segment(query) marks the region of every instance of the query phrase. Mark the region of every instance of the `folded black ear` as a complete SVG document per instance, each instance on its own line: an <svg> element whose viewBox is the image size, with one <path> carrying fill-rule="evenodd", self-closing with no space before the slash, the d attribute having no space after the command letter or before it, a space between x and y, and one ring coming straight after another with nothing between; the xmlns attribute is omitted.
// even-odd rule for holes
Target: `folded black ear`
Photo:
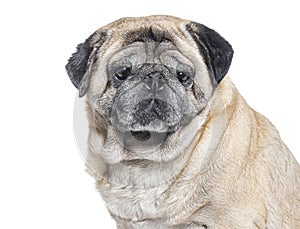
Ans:
<svg viewBox="0 0 300 229"><path fill-rule="evenodd" d="M209 70L213 75L217 83L219 84L228 71L231 64L232 59L234 51L229 43L220 35L215 31L201 24L194 22L192 22L186 26L188 32L189 32L196 43L202 55Z"/></svg>
<svg viewBox="0 0 300 229"><path fill-rule="evenodd" d="M99 32L97 31L82 43L77 46L77 50L69 59L66 68L68 75L75 87L79 89L79 95L80 97L84 96L88 88L89 84L89 80L92 68L93 62L94 64L96 58L96 54L98 50L105 41L106 36L106 32Z"/></svg>

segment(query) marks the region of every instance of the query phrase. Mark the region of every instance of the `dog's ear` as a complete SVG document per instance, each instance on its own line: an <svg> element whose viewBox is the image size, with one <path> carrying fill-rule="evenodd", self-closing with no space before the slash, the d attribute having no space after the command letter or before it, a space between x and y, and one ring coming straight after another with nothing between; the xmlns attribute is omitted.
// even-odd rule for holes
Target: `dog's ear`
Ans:
<svg viewBox="0 0 300 229"><path fill-rule="evenodd" d="M85 95L89 85L89 80L92 68L92 66L96 59L97 52L102 45L106 39L106 32L97 31L84 41L84 43L79 44L77 47L77 51L72 55L68 61L66 68L68 75L75 87L79 89L79 96L81 97Z"/></svg>
<svg viewBox="0 0 300 229"><path fill-rule="evenodd" d="M229 43L220 35L215 31L201 24L194 22L192 22L186 26L188 32L189 32L196 43L200 51L209 70L214 77L217 83L219 84L228 71L231 64L232 59L234 51Z"/></svg>

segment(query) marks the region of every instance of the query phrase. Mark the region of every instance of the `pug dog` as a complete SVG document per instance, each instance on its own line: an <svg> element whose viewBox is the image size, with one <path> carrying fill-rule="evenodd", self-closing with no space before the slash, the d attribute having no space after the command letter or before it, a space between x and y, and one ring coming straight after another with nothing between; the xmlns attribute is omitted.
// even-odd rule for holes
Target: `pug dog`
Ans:
<svg viewBox="0 0 300 229"><path fill-rule="evenodd" d="M170 16L154 16L120 19L99 29L77 47L77 51L70 58L66 66L67 72L72 82L79 91L79 97L85 96L89 126L87 170L96 180L96 185L119 229L181 229L185 228L236 229L264 228L275 229L281 228L290 229L300 228L300 166L281 139L276 129L266 118L249 107L227 75L233 56L233 50L230 44L218 33L202 24Z"/></svg>

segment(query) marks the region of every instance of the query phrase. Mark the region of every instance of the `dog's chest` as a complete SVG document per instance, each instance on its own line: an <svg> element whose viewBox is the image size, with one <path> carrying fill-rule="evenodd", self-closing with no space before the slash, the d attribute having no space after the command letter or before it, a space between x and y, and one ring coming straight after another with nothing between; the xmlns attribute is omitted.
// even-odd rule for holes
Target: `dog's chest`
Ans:
<svg viewBox="0 0 300 229"><path fill-rule="evenodd" d="M108 209L110 213L116 217L129 220L138 221L151 218L151 219L160 218L164 215L164 211L161 206L161 197L167 186L168 185L159 185L161 186L142 188L128 188L110 187L110 189L102 189L101 193L106 203Z"/></svg>

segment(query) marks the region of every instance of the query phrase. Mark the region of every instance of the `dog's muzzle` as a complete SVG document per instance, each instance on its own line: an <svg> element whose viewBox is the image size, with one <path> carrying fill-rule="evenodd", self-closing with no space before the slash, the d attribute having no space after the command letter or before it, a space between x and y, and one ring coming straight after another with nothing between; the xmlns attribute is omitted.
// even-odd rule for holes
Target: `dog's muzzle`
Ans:
<svg viewBox="0 0 300 229"><path fill-rule="evenodd" d="M136 151L148 149L153 149L153 147L157 147L166 140L164 139L179 128L182 117L182 99L178 93L175 86L171 86L170 82L174 77L171 69L164 65L160 64L147 63L137 67L134 77L131 82L128 80L128 89L123 89L124 93L119 93L115 102L111 120L120 141L126 148Z"/></svg>

